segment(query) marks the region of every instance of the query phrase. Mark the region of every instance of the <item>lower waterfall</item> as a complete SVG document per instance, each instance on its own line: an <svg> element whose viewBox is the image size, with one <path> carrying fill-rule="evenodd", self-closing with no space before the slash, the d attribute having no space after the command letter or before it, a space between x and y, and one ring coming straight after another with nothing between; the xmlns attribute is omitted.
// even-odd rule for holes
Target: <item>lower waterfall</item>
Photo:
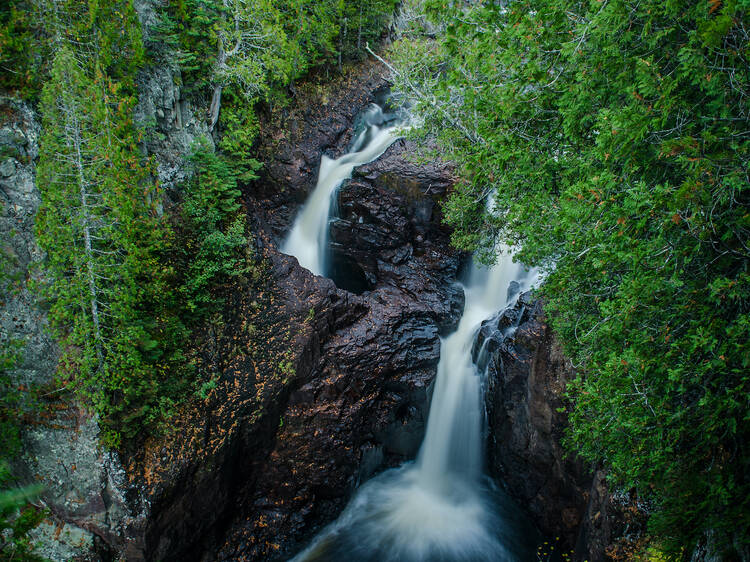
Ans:
<svg viewBox="0 0 750 562"><path fill-rule="evenodd" d="M295 557L294 561L446 561L523 561L535 559L536 533L512 502L484 475L482 374L472 361L472 344L482 321L515 302L518 292L510 290L512 280L519 283L521 292L530 288L538 276L512 261L511 252L503 251L492 269L473 267L465 284L465 306L457 330L441 340L441 354L425 437L416 462L380 474L359 488L341 516L321 532L306 549Z"/></svg>

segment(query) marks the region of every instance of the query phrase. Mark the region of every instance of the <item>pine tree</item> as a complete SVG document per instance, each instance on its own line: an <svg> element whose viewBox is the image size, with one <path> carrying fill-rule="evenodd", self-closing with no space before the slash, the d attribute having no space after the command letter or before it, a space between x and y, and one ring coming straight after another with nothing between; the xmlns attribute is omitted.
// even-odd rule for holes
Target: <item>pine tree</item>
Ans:
<svg viewBox="0 0 750 562"><path fill-rule="evenodd" d="M50 79L42 95L43 126L45 133L42 140L38 180L44 202L38 218L39 243L47 249L50 266L58 273L52 316L57 324L66 324L72 320L72 344L80 347L81 354L76 362L78 368L88 371L103 369L104 346L110 330L105 318L111 307L111 288L121 254L112 239L114 219L102 188L100 173L105 165L103 149L109 131L103 129L96 119L102 114L101 95L67 46L63 44L56 54ZM78 310L86 310L86 314L79 314ZM81 345L89 341L93 345Z"/></svg>

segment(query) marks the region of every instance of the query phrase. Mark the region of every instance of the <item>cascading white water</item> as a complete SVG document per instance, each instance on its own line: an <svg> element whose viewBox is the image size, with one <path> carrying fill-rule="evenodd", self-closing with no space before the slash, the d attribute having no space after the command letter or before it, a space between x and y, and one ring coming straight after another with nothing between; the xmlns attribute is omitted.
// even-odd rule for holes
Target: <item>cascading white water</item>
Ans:
<svg viewBox="0 0 750 562"><path fill-rule="evenodd" d="M471 352L475 335L482 321L513 303L508 300L508 289L512 281L522 281L527 290L535 276L526 271L521 264L513 263L509 250L505 247L500 253L497 263L490 270L473 268L465 288L465 306L457 330L441 341L441 355L425 438L418 459L418 466L427 485L439 488L446 485L446 478L461 478L468 482L474 481L480 476L483 462L482 431L484 412L481 388L481 379L473 362Z"/></svg>
<svg viewBox="0 0 750 562"><path fill-rule="evenodd" d="M519 281L521 292L530 288L537 280L537 273L513 262L506 248L491 269L473 268L465 287L465 307L457 329L441 341L441 353L425 438L416 463L385 472L362 486L337 521L328 526L294 561L473 561L523 561L535 558L533 548L535 537L511 502L481 477L483 462L482 431L484 419L480 373L472 361L472 344L481 322L515 301L519 292L509 295L511 281Z"/></svg>
<svg viewBox="0 0 750 562"><path fill-rule="evenodd" d="M337 188L350 177L354 168L377 159L398 137L395 126L385 126L390 116L384 113L381 107L372 103L362 117L365 128L356 135L349 152L335 160L322 156L316 186L298 215L288 237L282 247L282 252L295 256L301 265L317 275L326 275L326 258L328 243L328 224L330 211Z"/></svg>

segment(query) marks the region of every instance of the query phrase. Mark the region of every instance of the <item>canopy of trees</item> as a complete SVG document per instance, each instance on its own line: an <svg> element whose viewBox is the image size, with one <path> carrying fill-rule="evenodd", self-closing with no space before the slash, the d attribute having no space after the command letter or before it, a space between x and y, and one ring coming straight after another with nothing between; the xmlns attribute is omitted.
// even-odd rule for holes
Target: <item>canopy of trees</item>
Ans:
<svg viewBox="0 0 750 562"><path fill-rule="evenodd" d="M511 2L427 3L428 22L415 15L405 38L392 51L399 88L415 100L424 124L419 134L436 136L444 152L462 165L462 179L446 205L446 221L455 228L454 243L490 259L497 239L514 243L524 263L545 266L549 275L543 288L550 320L581 373L569 389L571 404L568 446L588 459L605 464L614 482L653 502L652 528L668 551L678 556L709 530L728 552L750 540L750 314L750 177L750 58L748 0L693 2L645 0L520 0ZM486 212L486 200L493 193L495 207Z"/></svg>

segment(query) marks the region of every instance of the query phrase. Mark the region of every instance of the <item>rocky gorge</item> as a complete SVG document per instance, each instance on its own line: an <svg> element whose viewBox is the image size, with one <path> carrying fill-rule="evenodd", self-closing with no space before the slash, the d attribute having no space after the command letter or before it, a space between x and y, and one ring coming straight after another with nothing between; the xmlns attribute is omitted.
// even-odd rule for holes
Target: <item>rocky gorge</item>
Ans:
<svg viewBox="0 0 750 562"><path fill-rule="evenodd" d="M96 420L74 404L60 400L55 419L42 420L25 432L24 455L15 468L26 481L44 484L42 499L51 514L37 533L45 555L54 560L285 560L341 511L357 486L381 470L414 458L421 442L440 350L440 337L454 329L464 302L458 274L469 258L449 246L449 232L441 223L439 201L455 181L450 165L414 163L412 141L397 140L379 160L360 167L338 193L338 212L329 233L335 266L333 280L314 276L277 248L316 177L321 154L341 155L349 143L356 114L389 85L380 66L370 62L349 69L342 78L300 89L294 104L280 115L264 116L259 152L265 165L259 180L243 188L244 205L256 233L253 250L263 274L233 289L221 316L205 328L205 340L213 343L202 358L215 374L216 388L204 399L183 410L166 438L151 438L134 451L104 452L98 444ZM540 303L523 296L517 306L482 326L478 345L491 339L487 395L489 467L547 536L557 536L579 559L602 560L615 541L634 529L623 518L632 501L609 495L601 472L566 457L559 442L565 425L562 392L573 371L546 325ZM33 217L39 199L33 183L38 123L30 108L7 100L1 139L7 150L0 168L3 206L3 240L10 242L20 289L4 299L3 330L28 342L18 380L51 381L55 368L55 346L45 332L44 306L27 293L24 282L37 275L42 257L33 242ZM174 87L174 69L158 68L141 78L141 113L152 118L163 135L148 149L156 153L163 182L173 187L186 171L180 166L191 140L206 131L197 108Z"/></svg>

